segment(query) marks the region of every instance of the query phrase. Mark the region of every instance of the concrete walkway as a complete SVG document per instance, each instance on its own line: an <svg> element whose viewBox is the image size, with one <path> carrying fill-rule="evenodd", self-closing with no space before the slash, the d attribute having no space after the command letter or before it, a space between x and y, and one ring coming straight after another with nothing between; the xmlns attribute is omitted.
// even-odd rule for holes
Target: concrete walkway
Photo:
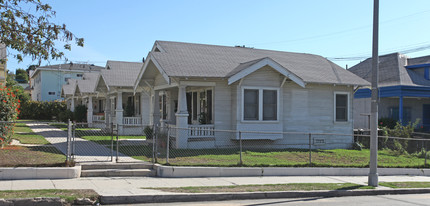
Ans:
<svg viewBox="0 0 430 206"><path fill-rule="evenodd" d="M175 194L177 193L164 192L153 189L141 189L142 187L149 188L172 187L201 186L221 186L244 185L278 184L295 183L351 183L367 185L367 176L273 176L271 177L226 177L204 178L168 178L146 177L108 178L104 177L71 179L19 180L0 180L0 190L18 190L41 189L92 189L103 196L123 196L154 195ZM408 181L423 182L430 182L430 177L422 176L379 176L379 182L404 182ZM390 189L383 187L378 187L378 189Z"/></svg>
<svg viewBox="0 0 430 206"><path fill-rule="evenodd" d="M111 161L112 151L108 148L97 143L80 138L75 138L74 150L73 152L76 162L92 162ZM57 128L49 125L46 123L27 123L28 126L36 133L45 137L45 139L49 142L64 154L67 154L67 132ZM142 162L142 161L135 159L121 153L118 153L119 160L122 162ZM113 159L115 160L117 152L113 151Z"/></svg>

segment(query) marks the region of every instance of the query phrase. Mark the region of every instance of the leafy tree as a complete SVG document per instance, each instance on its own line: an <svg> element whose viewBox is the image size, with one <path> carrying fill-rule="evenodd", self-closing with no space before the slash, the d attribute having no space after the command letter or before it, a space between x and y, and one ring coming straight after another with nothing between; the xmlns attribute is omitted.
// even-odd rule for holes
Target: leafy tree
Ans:
<svg viewBox="0 0 430 206"><path fill-rule="evenodd" d="M15 80L19 83L28 83L28 80L29 78L27 74L26 70L22 69L17 69L15 73Z"/></svg>
<svg viewBox="0 0 430 206"><path fill-rule="evenodd" d="M67 29L65 24L60 25L58 24L52 23L52 19L55 17L56 13L49 4L42 3L42 0L0 0L0 13L1 17L0 30L0 41L8 47L15 50L19 53L13 55L18 61L22 61L24 56L28 56L32 58L32 60L40 60L59 59L64 57L64 53L54 45L59 41L64 42L64 49L71 50L71 41L75 40L76 45L80 46L84 46L84 39L76 36L70 31ZM0 60L4 62L5 58Z"/></svg>
<svg viewBox="0 0 430 206"><path fill-rule="evenodd" d="M10 88L11 90L15 91L15 95L17 96L21 103L21 104L25 104L26 102L30 101L30 95L24 92L24 88L23 88L19 85L18 84L14 79L15 79L15 75L13 73L9 73L7 77L6 87Z"/></svg>

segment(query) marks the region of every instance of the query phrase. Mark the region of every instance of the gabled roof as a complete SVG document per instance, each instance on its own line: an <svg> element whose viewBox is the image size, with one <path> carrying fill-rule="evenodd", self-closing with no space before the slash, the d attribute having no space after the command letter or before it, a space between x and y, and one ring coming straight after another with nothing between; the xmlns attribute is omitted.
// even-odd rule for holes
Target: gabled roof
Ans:
<svg viewBox="0 0 430 206"><path fill-rule="evenodd" d="M100 73L96 72L93 72L89 73L84 73L82 79L77 80L77 86L79 87L79 91L82 93L95 93L95 90L98 79L100 77Z"/></svg>
<svg viewBox="0 0 430 206"><path fill-rule="evenodd" d="M68 79L67 83L63 85L62 86L61 96L65 97L66 96L71 96L75 93L77 81L76 79Z"/></svg>
<svg viewBox="0 0 430 206"><path fill-rule="evenodd" d="M425 76L412 69L405 68L408 66L419 64L425 64L429 62L430 56L421 57L417 58L409 58L399 53L393 53L385 55L379 57L379 77L378 86L382 87L389 86L396 86L400 85L407 86L430 86L430 81L423 77ZM371 80L372 59L369 58L364 61L350 68L349 71L363 78L370 82Z"/></svg>
<svg viewBox="0 0 430 206"><path fill-rule="evenodd" d="M31 79L32 78L38 73L41 71L51 71L49 70L58 71L56 70L69 71L84 72L99 71L104 70L104 67L96 66L97 65L81 64L76 64L71 63L67 64L62 64L50 65L38 67L36 69L33 73L30 74Z"/></svg>
<svg viewBox="0 0 430 206"><path fill-rule="evenodd" d="M168 77L214 77L225 78L230 77L256 62L264 58L269 58L306 83L322 83L346 85L369 85L369 83L328 60L320 56L309 54L266 50L238 47L234 47L210 45L187 43L163 41L156 41L155 44L159 51L154 51L150 52L149 57L158 63L162 70L166 73Z"/></svg>
<svg viewBox="0 0 430 206"><path fill-rule="evenodd" d="M106 69L102 70L101 71L101 75L105 83L108 87L133 87L139 73L144 63L136 62L111 61L109 60L106 65Z"/></svg>

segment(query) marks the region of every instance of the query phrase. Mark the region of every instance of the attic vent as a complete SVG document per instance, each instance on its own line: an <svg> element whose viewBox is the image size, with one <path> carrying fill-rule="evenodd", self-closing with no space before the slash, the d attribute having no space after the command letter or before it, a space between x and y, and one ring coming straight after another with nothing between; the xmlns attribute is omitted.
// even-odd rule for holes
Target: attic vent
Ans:
<svg viewBox="0 0 430 206"><path fill-rule="evenodd" d="M235 45L235 47L240 48L247 48L252 49L255 47L246 47L246 45Z"/></svg>
<svg viewBox="0 0 430 206"><path fill-rule="evenodd" d="M314 145L325 145L326 143L325 144L325 139L323 138L317 138L319 139L314 139Z"/></svg>

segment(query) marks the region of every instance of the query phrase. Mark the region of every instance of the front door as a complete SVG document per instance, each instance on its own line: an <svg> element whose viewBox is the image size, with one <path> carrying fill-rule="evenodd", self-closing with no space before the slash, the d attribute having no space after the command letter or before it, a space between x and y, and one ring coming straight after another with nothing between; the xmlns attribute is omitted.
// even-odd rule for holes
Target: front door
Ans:
<svg viewBox="0 0 430 206"><path fill-rule="evenodd" d="M423 104L423 128L426 130L430 130L430 104Z"/></svg>

